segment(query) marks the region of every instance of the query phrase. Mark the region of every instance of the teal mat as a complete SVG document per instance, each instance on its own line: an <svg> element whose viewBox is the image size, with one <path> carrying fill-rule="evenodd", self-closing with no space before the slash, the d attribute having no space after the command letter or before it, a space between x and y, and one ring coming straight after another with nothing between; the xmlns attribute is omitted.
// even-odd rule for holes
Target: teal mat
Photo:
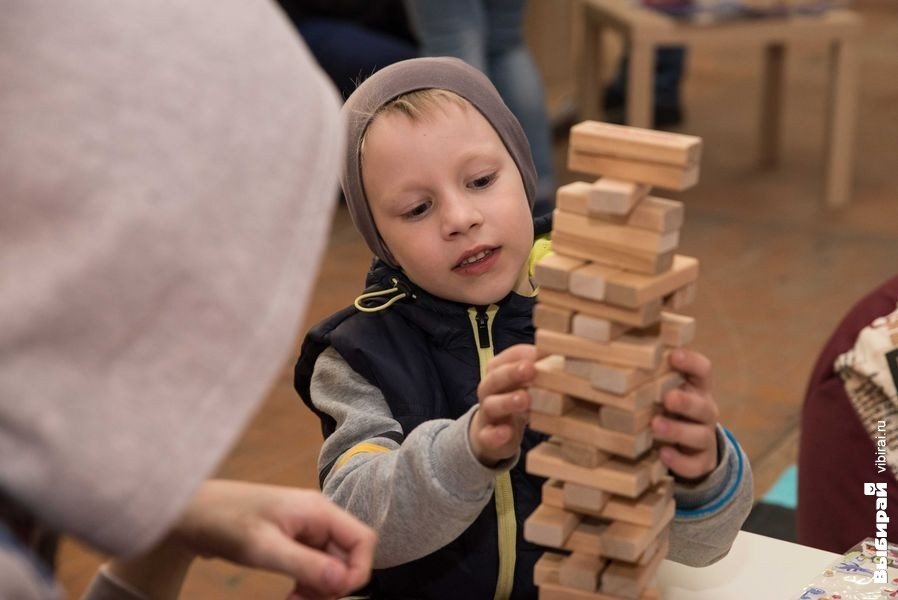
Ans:
<svg viewBox="0 0 898 600"><path fill-rule="evenodd" d="M762 502L773 504L793 509L795 509L797 504L797 465L792 465L784 471L776 482L763 498Z"/></svg>

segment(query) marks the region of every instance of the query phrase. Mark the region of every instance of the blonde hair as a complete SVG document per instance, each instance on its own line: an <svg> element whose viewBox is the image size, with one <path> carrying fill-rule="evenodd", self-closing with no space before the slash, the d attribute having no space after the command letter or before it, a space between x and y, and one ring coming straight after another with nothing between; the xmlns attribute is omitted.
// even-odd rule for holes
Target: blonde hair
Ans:
<svg viewBox="0 0 898 600"><path fill-rule="evenodd" d="M401 114L414 121L420 121L438 111L443 111L449 106L456 106L460 108L466 108L474 106L467 100L454 92L438 88L430 88L417 90L400 95L379 107L370 117L368 124L359 141L359 152L363 152L366 138L371 125L378 116L388 114Z"/></svg>

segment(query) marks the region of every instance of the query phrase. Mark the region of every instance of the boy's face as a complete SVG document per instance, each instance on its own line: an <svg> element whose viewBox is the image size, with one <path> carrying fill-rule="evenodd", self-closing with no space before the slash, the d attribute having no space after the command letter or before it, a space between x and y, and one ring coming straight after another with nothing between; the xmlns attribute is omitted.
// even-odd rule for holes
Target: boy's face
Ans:
<svg viewBox="0 0 898 600"><path fill-rule="evenodd" d="M474 305L486 305L500 300L513 289L533 243L532 220L520 172L498 135L486 119L473 107L463 108L446 102L440 109L414 121L402 114L390 113L379 115L369 127L362 159L362 170L364 187L377 228L396 261L413 282L437 297Z"/></svg>

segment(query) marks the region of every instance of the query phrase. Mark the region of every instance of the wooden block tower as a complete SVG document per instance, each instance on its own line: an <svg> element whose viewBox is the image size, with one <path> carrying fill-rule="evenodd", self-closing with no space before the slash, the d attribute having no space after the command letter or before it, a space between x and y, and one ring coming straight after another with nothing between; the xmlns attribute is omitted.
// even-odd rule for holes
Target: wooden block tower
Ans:
<svg viewBox="0 0 898 600"><path fill-rule="evenodd" d="M668 350L690 343L696 331L693 318L673 312L693 300L699 261L676 253L684 212L682 203L649 195L652 186L683 191L697 182L702 140L696 137L586 121L571 128L569 163L571 170L602 176L597 181L568 184L558 189L552 239L554 251L536 265L536 280L541 287L534 315L537 348L548 356L537 362L538 373L532 389L531 428L553 436L528 454L526 468L531 473L549 478L543 488L542 503L526 521L524 535L527 540L566 552L546 552L533 573L542 599L638 599L659 597L651 582L667 551L669 524L674 514L673 483L653 446L650 424L664 394L682 383L681 376L669 368Z"/></svg>

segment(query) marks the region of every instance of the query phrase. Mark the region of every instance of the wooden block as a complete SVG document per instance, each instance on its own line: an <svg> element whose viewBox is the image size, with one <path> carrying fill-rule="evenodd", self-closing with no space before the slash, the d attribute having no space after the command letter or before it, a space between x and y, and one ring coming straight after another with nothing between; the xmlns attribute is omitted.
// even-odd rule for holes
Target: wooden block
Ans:
<svg viewBox="0 0 898 600"><path fill-rule="evenodd" d="M563 507L571 511L600 516L610 496L607 492L591 487L571 482L565 482L562 487L562 503Z"/></svg>
<svg viewBox="0 0 898 600"><path fill-rule="evenodd" d="M665 311L662 313L659 331L660 340L665 346L672 347L682 347L692 342L695 336L696 330L696 325L694 317Z"/></svg>
<svg viewBox="0 0 898 600"><path fill-rule="evenodd" d="M558 253L631 271L649 274L656 274L666 271L671 267L674 253L670 251L660 254L652 252L633 250L624 250L612 247L606 243L587 237L575 236L555 231L552 235L553 247Z"/></svg>
<svg viewBox="0 0 898 600"><path fill-rule="evenodd" d="M671 390L680 387L685 381L683 377L679 372L671 371L660 376L650 381L647 385L651 385L652 391L649 393L654 397L656 402L660 404L663 402L663 398L666 393Z"/></svg>
<svg viewBox="0 0 898 600"><path fill-rule="evenodd" d="M701 138L694 136L594 121L584 121L572 127L570 135L570 146L580 151L622 158L681 166L696 165L700 160L702 145Z"/></svg>
<svg viewBox="0 0 898 600"><path fill-rule="evenodd" d="M581 519L577 514L542 504L526 519L524 526L524 538L532 543L560 548Z"/></svg>
<svg viewBox="0 0 898 600"><path fill-rule="evenodd" d="M610 495L599 516L614 521L621 521L649 527L662 520L664 511L671 497L672 492L665 484L661 483L649 489L637 498L628 498L615 495ZM562 507L564 497L562 493Z"/></svg>
<svg viewBox="0 0 898 600"><path fill-rule="evenodd" d="M565 367L575 375L587 378L595 389L617 394L628 394L635 391L639 391L650 395L657 402L658 386L650 389L643 389L647 384L672 371L669 360L669 350L665 350L662 354L660 365L654 370L638 369L591 361L585 361L578 359L565 359Z"/></svg>
<svg viewBox="0 0 898 600"><path fill-rule="evenodd" d="M674 231L663 233L611 223L606 220L565 212L557 208L553 214L553 236L559 233L579 238L585 238L593 240L595 244L624 252L639 252L659 254L674 250L679 242L679 231Z"/></svg>
<svg viewBox="0 0 898 600"><path fill-rule="evenodd" d="M569 333L572 329L572 318L574 314L572 310L552 306L545 304L537 303L533 312L533 323L535 327L547 329L564 333Z"/></svg>
<svg viewBox="0 0 898 600"><path fill-rule="evenodd" d="M566 395L556 391L550 390L535 386L532 386L529 390L531 401L531 411L547 415L560 416L572 409L574 405L573 399Z"/></svg>
<svg viewBox="0 0 898 600"><path fill-rule="evenodd" d="M653 440L649 431L630 434L606 430L599 426L597 411L590 411L576 406L563 416L552 416L531 412L529 425L531 429L593 446L600 450L620 456L634 458L644 453L651 445ZM600 461L601 454L595 458Z"/></svg>
<svg viewBox="0 0 898 600"><path fill-rule="evenodd" d="M559 194L556 201L556 206L563 211L602 219L612 223L664 233L679 230L682 226L684 218L684 206L682 202L653 196L649 196L639 202L628 215L621 216L602 213L590 213L587 196L563 196ZM577 182L587 186L584 182Z"/></svg>
<svg viewBox="0 0 898 600"><path fill-rule="evenodd" d="M623 395L612 394L595 389L588 380L569 375L564 370L565 358L558 355L551 355L536 362L537 374L533 382L534 386L561 392L581 400L600 405L607 405L630 410L636 410L650 405L657 402L656 387L649 387L645 389L639 387Z"/></svg>
<svg viewBox="0 0 898 600"><path fill-rule="evenodd" d="M647 564L643 565L612 561L603 572L601 576L601 588L604 593L612 594L629 599L638 599L647 586L651 578L657 571L667 552L668 546L667 542L658 548L653 557Z"/></svg>
<svg viewBox="0 0 898 600"><path fill-rule="evenodd" d="M649 545L637 561L632 564L641 565L646 565L653 559L654 559L659 551L666 555L670 549L664 547L669 541L669 536L670 526L668 525Z"/></svg>
<svg viewBox="0 0 898 600"><path fill-rule="evenodd" d="M593 517L585 516L570 535L562 548L574 552L580 552L600 556L602 553L602 536L608 527L608 523Z"/></svg>
<svg viewBox="0 0 898 600"><path fill-rule="evenodd" d="M586 264L584 260L560 254L556 252L551 252L538 261L534 266L534 278L540 286L563 291L568 289L569 276L572 271Z"/></svg>
<svg viewBox="0 0 898 600"><path fill-rule="evenodd" d="M660 459L658 455L657 451L652 451L647 457L642 460L648 460L649 468L649 477L651 485L654 486L659 484L669 479L668 469Z"/></svg>
<svg viewBox="0 0 898 600"><path fill-rule="evenodd" d="M554 575L556 580L563 561L567 555L551 552L545 552L537 561L534 567L534 584L538 586L547 580L550 575Z"/></svg>
<svg viewBox="0 0 898 600"><path fill-rule="evenodd" d="M564 482L559 480L550 478L545 481L541 489L542 503L548 506L559 508L564 508L564 498L563 494Z"/></svg>
<svg viewBox="0 0 898 600"><path fill-rule="evenodd" d="M558 578L560 585L572 588L592 592L598 588L601 573L606 561L597 556L584 553L575 552L564 559L559 569Z"/></svg>
<svg viewBox="0 0 898 600"><path fill-rule="evenodd" d="M568 290L572 294L581 297L593 300L600 301L604 299L605 285L604 270L608 268L601 265L591 263L583 266L572 272L570 276Z"/></svg>
<svg viewBox="0 0 898 600"><path fill-rule="evenodd" d="M611 458L605 463L595 468L582 467L568 463L564 459L558 446L549 442L544 442L529 451L526 456L526 468L529 473L545 477L550 477L594 487L612 493L630 497L638 497L649 485L650 468L654 467L651 456L635 461L627 461L617 458Z"/></svg>
<svg viewBox="0 0 898 600"><path fill-rule="evenodd" d="M539 586L539 600L622 600L619 596L610 595L600 592L591 592L563 586L559 583L557 574L553 574L548 575ZM661 596L657 589L650 587L643 591L637 600L660 600Z"/></svg>
<svg viewBox="0 0 898 600"><path fill-rule="evenodd" d="M697 259L682 255L675 255L670 269L658 275L648 275L624 271L596 264L591 264L578 270L577 273L587 268L590 276L596 280L601 279L603 283L603 300L610 304L631 308L635 308L657 299L661 299L665 296L696 280L699 273L699 264ZM572 287L570 292L575 293ZM571 284L574 280L572 275Z"/></svg>
<svg viewBox="0 0 898 600"><path fill-rule="evenodd" d="M629 523L622 521L612 521L602 535L603 556L624 561L635 562L650 544L660 533L672 519L675 511L675 503L673 498L669 498L662 512L661 520L650 526L646 526Z"/></svg>
<svg viewBox="0 0 898 600"><path fill-rule="evenodd" d="M599 417L599 423L604 429L626 433L634 434L649 427L652 417L659 412L657 405L652 407L647 407L634 411L625 410L609 406L604 406L600 408Z"/></svg>
<svg viewBox="0 0 898 600"><path fill-rule="evenodd" d="M570 325L570 333L578 337L584 338L600 342L607 342L619 337L629 329L626 326L604 319L580 313L573 314Z"/></svg>
<svg viewBox="0 0 898 600"><path fill-rule="evenodd" d="M593 193L589 198L587 208L590 214L607 215L626 215L630 213L637 203L644 199L648 193L651 186L610 178L604 177L597 180L593 185Z"/></svg>
<svg viewBox="0 0 898 600"><path fill-rule="evenodd" d="M682 287L669 295L665 296L663 303L665 309L673 311L679 310L693 303L695 299L697 291L696 283L692 282Z"/></svg>
<svg viewBox="0 0 898 600"><path fill-rule="evenodd" d="M604 343L580 338L576 336L543 329L536 330L535 342L538 349L549 354L556 354L625 366L654 370L661 364L662 354L662 347L658 338L625 334L614 340Z"/></svg>
<svg viewBox="0 0 898 600"><path fill-rule="evenodd" d="M683 167L647 162L637 162L601 155L579 152L570 146L568 156L568 167L571 171L624 179L667 189L682 191L690 188L698 182L699 169L697 165Z"/></svg>
<svg viewBox="0 0 898 600"><path fill-rule="evenodd" d="M571 310L576 313L581 313L635 327L647 327L659 321L661 312L661 302L657 300L632 309L618 307L599 302L595 302L576 297L570 294L554 290L544 289L539 292L539 301L557 307Z"/></svg>
<svg viewBox="0 0 898 600"><path fill-rule="evenodd" d="M560 441L562 454L567 461L580 466L589 467L596 467L608 460L609 456L597 447L570 439L563 439Z"/></svg>
<svg viewBox="0 0 898 600"><path fill-rule="evenodd" d="M585 215L589 214L590 195L594 193L593 184L583 181L578 181L558 187L556 194L556 207L566 211Z"/></svg>

